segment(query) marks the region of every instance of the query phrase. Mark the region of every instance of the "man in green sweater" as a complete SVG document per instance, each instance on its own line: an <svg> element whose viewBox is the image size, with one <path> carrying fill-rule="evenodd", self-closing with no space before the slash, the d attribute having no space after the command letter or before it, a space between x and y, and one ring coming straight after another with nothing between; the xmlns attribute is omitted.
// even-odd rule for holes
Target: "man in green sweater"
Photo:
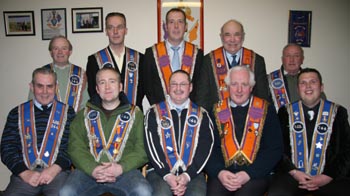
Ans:
<svg viewBox="0 0 350 196"><path fill-rule="evenodd" d="M143 114L137 106L133 106L129 104L125 95L122 90L122 85L120 75L112 68L102 68L97 72L96 79L96 89L102 100L100 103L88 101L84 110L80 111L71 124L71 131L69 139L68 152L76 169L70 175L64 186L60 191L60 195L99 195L106 192L110 192L114 195L124 195L126 196L131 194L143 196L147 196L151 195L151 187L138 169L144 165L147 161L147 156L144 150L143 137L144 132L143 121Z"/></svg>

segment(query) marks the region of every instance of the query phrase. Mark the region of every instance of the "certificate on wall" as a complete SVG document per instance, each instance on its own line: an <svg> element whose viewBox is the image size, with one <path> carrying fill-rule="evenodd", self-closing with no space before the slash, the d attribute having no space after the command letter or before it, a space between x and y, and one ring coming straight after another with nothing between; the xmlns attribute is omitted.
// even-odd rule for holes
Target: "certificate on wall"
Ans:
<svg viewBox="0 0 350 196"><path fill-rule="evenodd" d="M311 41L311 32L312 12L310 11L300 11L290 10L289 17L289 22L288 39L288 43L294 43L298 44L303 47L310 47Z"/></svg>
<svg viewBox="0 0 350 196"><path fill-rule="evenodd" d="M158 20L158 42L162 41L167 39L166 24L165 18L168 11L173 8L179 8L184 11L186 15L186 19L188 27L187 28L187 32L185 32L184 39L189 42L194 44L203 49L204 45L203 24L203 0L158 0L158 10L157 14Z"/></svg>
<svg viewBox="0 0 350 196"><path fill-rule="evenodd" d="M67 36L66 23L66 9L64 8L56 8L52 9L42 9L41 12L42 20L41 18L42 30L42 40L49 40L53 37L59 35Z"/></svg>

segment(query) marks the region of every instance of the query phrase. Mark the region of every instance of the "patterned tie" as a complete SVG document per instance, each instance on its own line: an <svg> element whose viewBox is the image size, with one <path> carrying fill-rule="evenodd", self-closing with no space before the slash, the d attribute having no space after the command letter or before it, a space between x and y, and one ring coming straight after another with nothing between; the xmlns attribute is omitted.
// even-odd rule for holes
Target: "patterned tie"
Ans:
<svg viewBox="0 0 350 196"><path fill-rule="evenodd" d="M172 46L171 48L174 52L173 58L172 60L172 64L173 72L180 69L180 63L178 51L181 48L178 46Z"/></svg>
<svg viewBox="0 0 350 196"><path fill-rule="evenodd" d="M233 57L231 64L230 68L231 68L237 65L236 59L236 55L232 55L232 59Z"/></svg>

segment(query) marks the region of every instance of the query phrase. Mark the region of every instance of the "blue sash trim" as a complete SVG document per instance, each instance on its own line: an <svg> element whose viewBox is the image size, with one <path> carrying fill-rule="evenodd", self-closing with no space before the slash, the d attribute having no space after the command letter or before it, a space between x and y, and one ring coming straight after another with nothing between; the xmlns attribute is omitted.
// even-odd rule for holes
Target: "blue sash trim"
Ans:
<svg viewBox="0 0 350 196"><path fill-rule="evenodd" d="M31 167L35 162L38 156L37 143L36 138L36 133L35 128L34 128L32 123L32 119L34 119L34 108L33 101L29 101L21 105L21 109L23 117L22 122L23 122L22 135L21 134L23 143L22 148L23 148L23 152L25 155L24 160L27 166L27 167Z"/></svg>
<svg viewBox="0 0 350 196"><path fill-rule="evenodd" d="M301 100L292 104L292 112L289 114L293 116L292 120L293 124L293 133L291 133L291 142L292 148L296 152L292 152L292 160L295 165L300 170L309 174L313 176L317 175L323 172L323 166L324 168L326 150L328 146L328 144L332 131L332 126L336 111L335 104L326 100L321 100L317 118L317 120L313 134L311 148L309 153L307 142L307 138L306 129Z"/></svg>
<svg viewBox="0 0 350 196"><path fill-rule="evenodd" d="M66 103L71 106L75 108L75 111L77 111L78 103L79 95L80 94L76 91L79 90L79 83L81 86L82 82L82 78L81 74L82 72L81 68L75 65L71 65L73 66L73 71L71 71L69 80L70 88L67 89L68 93L67 101Z"/></svg>
<svg viewBox="0 0 350 196"><path fill-rule="evenodd" d="M278 111L279 108L289 103L289 101L285 84L283 77L282 71L279 69L271 73L269 77L268 78L270 84L270 88L272 96L276 110Z"/></svg>
<svg viewBox="0 0 350 196"><path fill-rule="evenodd" d="M182 144L183 151L181 156L183 161L186 166L192 161L193 153L192 155L193 151L192 149L195 142L196 129L199 122L198 121L199 107L195 104L192 103L191 106L191 111L189 107L188 115L189 114L186 121L187 125L187 129L184 130L185 140L185 144Z"/></svg>
<svg viewBox="0 0 350 196"><path fill-rule="evenodd" d="M99 68L102 68L106 63L110 63L114 68L114 66L113 62L110 62L109 59L111 59L110 56L110 54L106 52L109 50L106 48L102 50L101 50L98 52L100 56L100 59L99 59L101 63L101 67Z"/></svg>
<svg viewBox="0 0 350 196"><path fill-rule="evenodd" d="M126 72L125 76L128 77L125 79L124 86L126 87L124 91L125 91L128 99L131 104L136 105L136 99L138 76L138 62L135 61L135 55L137 55L139 54L135 51L131 49L126 48L126 52L128 52L127 59L129 55L129 59L127 61L125 71Z"/></svg>

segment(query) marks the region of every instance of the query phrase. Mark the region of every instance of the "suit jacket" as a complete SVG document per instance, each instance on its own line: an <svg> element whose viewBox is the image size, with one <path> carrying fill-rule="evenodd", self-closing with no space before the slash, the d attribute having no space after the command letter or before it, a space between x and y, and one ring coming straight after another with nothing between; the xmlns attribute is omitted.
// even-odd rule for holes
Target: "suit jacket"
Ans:
<svg viewBox="0 0 350 196"><path fill-rule="evenodd" d="M99 69L100 69L98 65L97 61L94 55L95 54L93 54L88 57L87 67L86 68L86 72L88 83L88 92L91 99L99 100L99 97L96 91L96 74ZM143 60L144 56L143 54L139 52L140 56L139 63L139 67L138 71L139 75L139 79L138 83L137 92L136 104L142 111L142 101L144 96L143 85L143 78L142 80L143 75L141 74L143 66ZM115 66L115 68L121 76L121 81L124 85L125 76L126 58L126 54L125 52L123 63L122 70L119 70L118 66ZM114 65L118 65L117 64L113 56L111 56ZM109 46L107 48L109 51L111 55L113 53L112 52Z"/></svg>
<svg viewBox="0 0 350 196"><path fill-rule="evenodd" d="M144 70L143 74L144 82L144 91L151 106L152 104L158 103L165 100L165 97L163 89L161 82L162 79L159 76L159 74L156 66L157 66L152 48L153 47L150 47L146 49L144 60ZM196 89L201 87L198 87L204 85L198 82L201 66L202 68L203 55L203 51L199 48L196 56L196 60L194 65L194 70L192 79L193 89ZM196 104L197 100L195 95L195 91L193 90L190 95L190 99L194 101Z"/></svg>
<svg viewBox="0 0 350 196"><path fill-rule="evenodd" d="M348 115L347 110L343 107L339 105L333 124L332 129L332 133L326 152L325 164L323 174L331 177L334 179L345 176L350 177L350 128L348 120ZM284 157L279 166L280 172L287 172L291 170L296 168L292 162L291 159L290 131L289 115L285 106L280 108L278 114L281 124L283 134L284 146ZM317 114L314 115L317 116Z"/></svg>
<svg viewBox="0 0 350 196"><path fill-rule="evenodd" d="M201 70L201 74L200 72L198 82L202 84L198 89L194 89L196 97L197 104L201 106L210 111L215 103L219 102L218 88L216 83L214 74L213 70L216 65L212 65L212 61L209 53L204 56L203 64ZM256 83L253 89L253 95L264 99L270 102L272 100L270 96L267 77L266 71L266 67L265 62L263 57L256 53L254 73Z"/></svg>

